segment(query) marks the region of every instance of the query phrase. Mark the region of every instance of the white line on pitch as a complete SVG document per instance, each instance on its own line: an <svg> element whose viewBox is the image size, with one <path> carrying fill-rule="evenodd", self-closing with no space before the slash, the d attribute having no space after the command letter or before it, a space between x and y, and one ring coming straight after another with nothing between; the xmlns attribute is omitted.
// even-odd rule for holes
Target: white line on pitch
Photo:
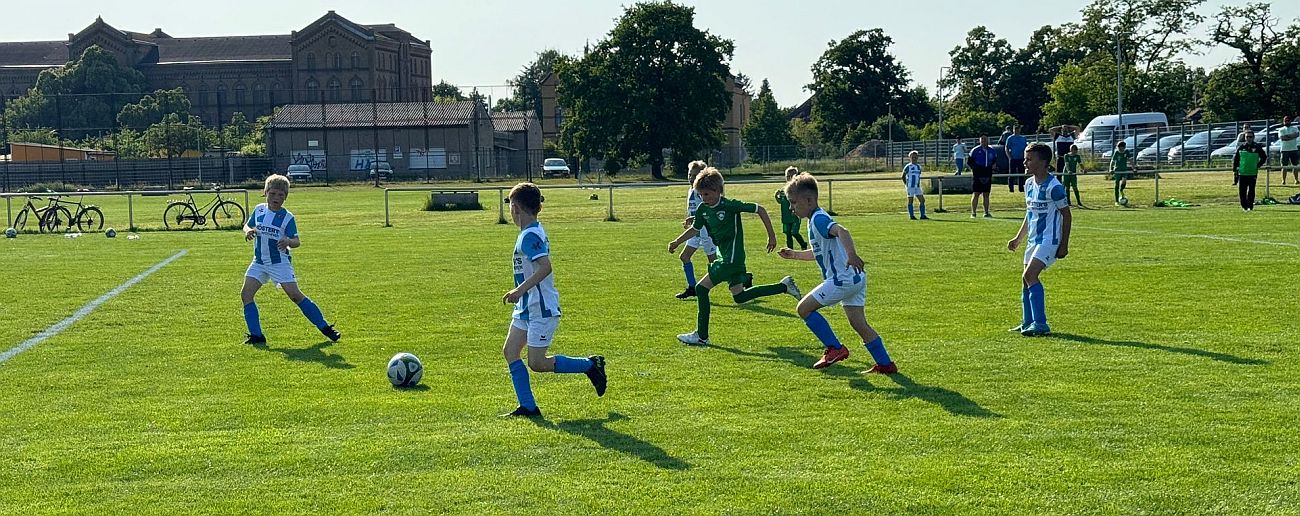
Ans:
<svg viewBox="0 0 1300 516"><path fill-rule="evenodd" d="M1245 239L1215 235L1197 234L1188 234L1172 233L1150 230L1142 230L1085 226L1074 225L1073 228L1099 231L1167 236L1186 238L1194 238L1241 243L1278 246L1296 248L1300 248L1300 244L1285 242ZM1002 218L997 220L1008 222L1021 223L1023 219L1015 220Z"/></svg>
<svg viewBox="0 0 1300 516"><path fill-rule="evenodd" d="M40 333L15 347L0 354L0 364L50 338L57 335L68 327L82 319L104 303L115 297L130 287L172 262L187 254L188 250L182 250L88 303L67 318L51 326Z"/></svg>

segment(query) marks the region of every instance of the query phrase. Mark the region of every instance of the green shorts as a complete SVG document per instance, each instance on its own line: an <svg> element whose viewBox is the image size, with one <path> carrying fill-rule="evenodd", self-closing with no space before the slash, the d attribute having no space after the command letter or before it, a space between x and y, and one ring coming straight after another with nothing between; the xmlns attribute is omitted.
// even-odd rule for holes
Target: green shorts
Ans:
<svg viewBox="0 0 1300 516"><path fill-rule="evenodd" d="M1113 171L1113 180L1118 181L1122 180L1126 180L1130 175L1131 171L1124 170L1126 171Z"/></svg>
<svg viewBox="0 0 1300 516"><path fill-rule="evenodd" d="M1064 186L1078 186L1078 176L1073 174L1066 174L1061 176L1061 181Z"/></svg>
<svg viewBox="0 0 1300 516"><path fill-rule="evenodd" d="M708 275L711 281L715 286L720 285L724 282L730 285L742 285L747 279L747 271L744 263L728 263L721 260L715 260L708 265Z"/></svg>
<svg viewBox="0 0 1300 516"><path fill-rule="evenodd" d="M799 233L801 224L798 220L794 222L782 222L782 233L789 235L795 235Z"/></svg>

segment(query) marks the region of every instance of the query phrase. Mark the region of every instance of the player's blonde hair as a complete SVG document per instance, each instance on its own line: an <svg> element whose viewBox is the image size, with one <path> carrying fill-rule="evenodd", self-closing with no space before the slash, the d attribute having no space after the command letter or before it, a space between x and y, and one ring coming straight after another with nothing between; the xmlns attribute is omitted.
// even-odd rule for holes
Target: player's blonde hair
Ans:
<svg viewBox="0 0 1300 516"><path fill-rule="evenodd" d="M697 190L703 190L714 191L722 193L724 186L724 180L720 171L714 167L708 167L702 170L694 181L693 187Z"/></svg>
<svg viewBox="0 0 1300 516"><path fill-rule="evenodd" d="M693 177L699 173L707 167L707 163L701 160L696 160L688 163L688 177Z"/></svg>
<svg viewBox="0 0 1300 516"><path fill-rule="evenodd" d="M544 199L538 186L530 182L523 182L514 186L508 194L508 198L511 204L516 204L534 216L540 213Z"/></svg>
<svg viewBox="0 0 1300 516"><path fill-rule="evenodd" d="M290 187L290 181L288 177L278 174L272 174L265 179L263 192L264 194L272 190L277 190L288 194Z"/></svg>
<svg viewBox="0 0 1300 516"><path fill-rule="evenodd" d="M792 178L800 173L798 168L794 166L789 166L785 171L785 177L787 181L791 180Z"/></svg>
<svg viewBox="0 0 1300 516"><path fill-rule="evenodd" d="M787 197L809 196L816 200L818 196L818 183L814 176L805 172L797 175L786 184L785 191Z"/></svg>

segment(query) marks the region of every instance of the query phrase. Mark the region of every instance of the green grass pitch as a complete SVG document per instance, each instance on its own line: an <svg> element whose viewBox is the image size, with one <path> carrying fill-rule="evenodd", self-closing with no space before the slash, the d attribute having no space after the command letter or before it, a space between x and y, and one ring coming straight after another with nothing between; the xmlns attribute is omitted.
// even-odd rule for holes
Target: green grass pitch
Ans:
<svg viewBox="0 0 1300 516"><path fill-rule="evenodd" d="M968 197L949 195L932 222L907 221L899 182L836 184L834 207L869 266L868 315L902 370L897 376L862 375L870 357L858 343L847 361L820 371L809 368L822 351L784 295L741 306L714 295L712 347L690 349L673 337L694 327L695 303L672 299L683 286L680 263L665 247L679 231L685 187L616 191L616 222L604 222L608 191L548 189L541 219L549 232L564 314L553 353L607 356L611 387L598 399L583 375L531 374L545 421L501 419L516 404L500 349L511 315L500 296L512 286L510 253L518 228L497 224L496 192L483 196L484 212L423 212L421 193L393 193L392 227L384 228L382 194L373 188L296 188L288 200L304 237L293 258L301 286L345 336L335 345L324 340L277 288L264 288L258 298L269 348L245 347L238 290L252 251L235 231L142 232L140 239L30 235L0 241L0 352L13 348L182 248L189 254L123 292L56 336L0 364L0 513L614 513L1028 513L1283 514L1300 512L1300 360L1296 356L1297 206L1272 206L1243 214L1225 173L1162 180L1160 193L1203 205L1192 209L1156 209L1150 180L1130 184L1131 209L1110 206L1108 182L1084 178L1085 202L1103 208L1076 211L1071 253L1043 275L1054 336L1028 339L1005 332L1018 322L1020 254L1005 251L1024 207L1019 196L994 188L996 220L968 219ZM765 255L759 219L745 219L749 265L760 283L791 273L806 290L818 284L816 265ZM383 375L387 359L401 350L419 355L427 370L418 389L394 390ZM732 185L727 194L775 209L774 185ZM162 198L136 199L137 226L160 226ZM111 226L125 228L125 200L100 197ZM845 343L856 342L841 310L823 310ZM1296 192L1273 188L1278 199Z"/></svg>

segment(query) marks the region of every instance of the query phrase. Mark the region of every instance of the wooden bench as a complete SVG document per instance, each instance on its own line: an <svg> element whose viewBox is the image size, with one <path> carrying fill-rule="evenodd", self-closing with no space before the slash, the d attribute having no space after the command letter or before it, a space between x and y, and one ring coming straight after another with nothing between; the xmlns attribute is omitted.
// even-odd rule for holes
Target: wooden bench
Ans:
<svg viewBox="0 0 1300 516"><path fill-rule="evenodd" d="M481 203L480 205L478 192L474 191L435 190L431 192L431 196L426 210L431 211L472 210L477 210L482 209Z"/></svg>
<svg viewBox="0 0 1300 516"><path fill-rule="evenodd" d="M960 176L946 176L942 178L942 186L944 194L968 194L972 193L972 180L973 176L969 174L964 174ZM939 193L940 178L930 178L929 183L925 189L925 195L933 195Z"/></svg>

